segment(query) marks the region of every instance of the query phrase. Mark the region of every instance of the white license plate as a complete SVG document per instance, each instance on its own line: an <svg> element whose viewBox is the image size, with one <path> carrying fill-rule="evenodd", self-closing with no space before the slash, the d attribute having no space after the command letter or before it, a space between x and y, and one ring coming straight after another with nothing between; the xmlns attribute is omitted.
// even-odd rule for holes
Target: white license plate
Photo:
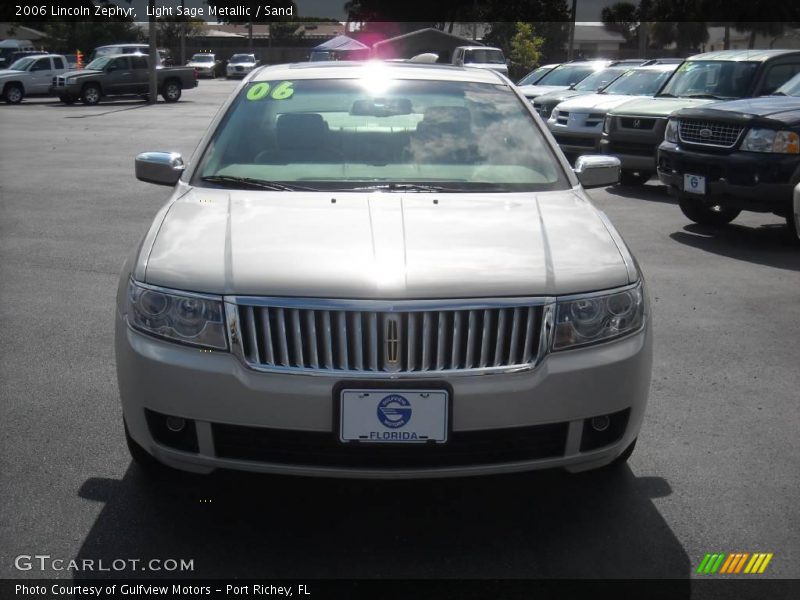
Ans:
<svg viewBox="0 0 800 600"><path fill-rule="evenodd" d="M339 440L343 442L382 443L399 443L408 444L432 442L443 443L447 441L448 423L448 392L444 390L412 390L346 389L341 391L340 400Z"/></svg>
<svg viewBox="0 0 800 600"><path fill-rule="evenodd" d="M694 175L690 174L684 174L684 192L701 195L705 195L706 191L706 180L705 176Z"/></svg>

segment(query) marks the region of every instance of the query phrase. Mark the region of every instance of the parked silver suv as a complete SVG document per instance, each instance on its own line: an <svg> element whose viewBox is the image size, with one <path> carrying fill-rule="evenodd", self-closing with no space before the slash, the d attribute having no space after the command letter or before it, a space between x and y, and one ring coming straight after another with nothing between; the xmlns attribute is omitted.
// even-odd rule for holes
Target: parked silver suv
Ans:
<svg viewBox="0 0 800 600"><path fill-rule="evenodd" d="M138 463L203 472L224 468L303 475L390 478L474 475L556 467L576 471L622 463L630 454L642 423L651 372L651 317L642 275L628 248L604 214L593 206L581 186L610 185L620 176L618 160L606 156L580 157L573 172L520 91L496 72L437 65L336 62L277 66L256 70L232 94L187 165L177 153L148 152L135 159L138 179L176 186L121 272L116 317L116 363L129 448Z"/></svg>

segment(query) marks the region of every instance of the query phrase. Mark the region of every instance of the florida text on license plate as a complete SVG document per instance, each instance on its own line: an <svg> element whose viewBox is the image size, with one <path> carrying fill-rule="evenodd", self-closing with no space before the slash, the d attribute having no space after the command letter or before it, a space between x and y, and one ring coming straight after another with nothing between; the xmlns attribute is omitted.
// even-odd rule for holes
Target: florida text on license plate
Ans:
<svg viewBox="0 0 800 600"><path fill-rule="evenodd" d="M449 410L448 391L440 389L431 390L409 389L390 390L378 389L343 389L340 396L339 439L343 442L383 443L421 443L432 442L443 443L447 441Z"/></svg>

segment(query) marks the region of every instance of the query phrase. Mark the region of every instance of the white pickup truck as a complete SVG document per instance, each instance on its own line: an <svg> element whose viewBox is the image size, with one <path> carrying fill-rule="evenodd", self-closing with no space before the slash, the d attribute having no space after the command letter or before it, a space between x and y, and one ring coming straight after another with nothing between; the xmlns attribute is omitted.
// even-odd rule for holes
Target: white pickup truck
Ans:
<svg viewBox="0 0 800 600"><path fill-rule="evenodd" d="M68 63L64 55L44 54L23 57L14 62L9 69L0 71L0 94L5 102L11 104L17 104L22 101L25 96L42 95L48 95L50 86L54 77L65 73L68 69Z"/></svg>

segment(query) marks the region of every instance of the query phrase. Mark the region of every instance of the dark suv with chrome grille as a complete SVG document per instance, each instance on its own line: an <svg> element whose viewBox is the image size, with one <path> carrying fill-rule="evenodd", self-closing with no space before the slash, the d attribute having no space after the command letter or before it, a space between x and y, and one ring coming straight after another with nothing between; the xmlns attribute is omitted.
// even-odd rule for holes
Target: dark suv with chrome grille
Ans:
<svg viewBox="0 0 800 600"><path fill-rule="evenodd" d="M600 148L602 153L616 156L622 163L622 183L644 183L655 173L657 149L663 138L669 114L684 108L698 108L714 102L756 97L771 94L800 70L800 50L731 50L705 53L689 57L674 73L655 97L628 102L609 112L604 122Z"/></svg>
<svg viewBox="0 0 800 600"><path fill-rule="evenodd" d="M701 108L683 109L673 114L666 127L665 136L658 153L658 177L678 197L681 210L692 221L703 224L725 224L733 220L743 210L774 213L786 218L790 229L794 230L795 224L792 214L793 189L800 180L800 73L770 96L719 103Z"/></svg>

